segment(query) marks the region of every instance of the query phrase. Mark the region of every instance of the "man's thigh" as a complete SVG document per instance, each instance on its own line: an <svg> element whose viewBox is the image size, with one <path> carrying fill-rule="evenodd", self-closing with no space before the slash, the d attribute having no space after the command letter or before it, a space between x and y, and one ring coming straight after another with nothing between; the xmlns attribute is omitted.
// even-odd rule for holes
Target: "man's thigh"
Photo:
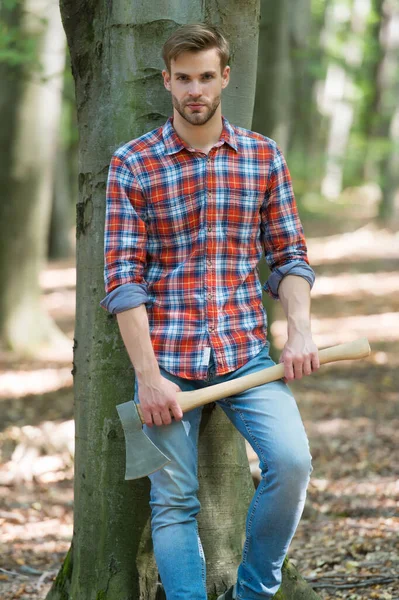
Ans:
<svg viewBox="0 0 399 600"><path fill-rule="evenodd" d="M246 391L218 402L228 417L250 444L259 457L263 469L267 469L274 463L292 463L293 460L306 462L309 458L309 445L307 437L296 401L290 389L281 379ZM234 375L238 377L267 368L275 364L269 357L267 347L261 353L246 365L245 369L238 370Z"/></svg>
<svg viewBox="0 0 399 600"><path fill-rule="evenodd" d="M152 487L163 489L164 493L179 496L194 492L198 488L197 477L197 452L199 429L201 418L202 408L200 407L184 414L181 422L172 421L170 425L157 426L149 427L143 424L143 431L151 440L171 461L160 470L150 475ZM183 380L161 370L163 376L178 384L183 392L193 389L192 383L187 380ZM139 387L136 379L134 401L139 402Z"/></svg>

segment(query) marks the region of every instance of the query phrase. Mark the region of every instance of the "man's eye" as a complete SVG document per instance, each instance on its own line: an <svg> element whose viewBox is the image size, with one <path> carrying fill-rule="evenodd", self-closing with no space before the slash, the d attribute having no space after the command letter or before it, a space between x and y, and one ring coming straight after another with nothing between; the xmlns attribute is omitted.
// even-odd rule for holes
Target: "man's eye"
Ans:
<svg viewBox="0 0 399 600"><path fill-rule="evenodd" d="M176 79L181 80L187 80L187 77L185 76L178 76L178 78Z"/></svg>

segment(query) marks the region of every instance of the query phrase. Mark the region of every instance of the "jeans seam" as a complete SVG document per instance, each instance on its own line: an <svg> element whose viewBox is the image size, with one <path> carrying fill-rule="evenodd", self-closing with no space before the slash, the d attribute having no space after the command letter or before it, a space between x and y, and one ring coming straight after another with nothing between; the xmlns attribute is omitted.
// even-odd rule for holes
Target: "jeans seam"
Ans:
<svg viewBox="0 0 399 600"><path fill-rule="evenodd" d="M246 529L246 539L243 550L242 559L242 563L246 564L247 557L250 538L250 534L253 520L258 504L263 493L266 482L262 477L260 482L255 493L256 496L252 510L248 518L248 525ZM263 452L245 419L243 413L232 405L231 401L225 400L226 404L229 406L232 411L239 415L244 426L247 431L249 436L253 442L259 453L259 455L266 466L266 460L264 456ZM236 599L239 600L239 597Z"/></svg>
<svg viewBox="0 0 399 600"><path fill-rule="evenodd" d="M205 557L201 541L199 534L198 521L196 516L196 529L198 546L198 550L200 555L201 563L201 568L202 580L206 590L206 566ZM198 448L200 429L200 423L201 419L199 419L196 433L195 456L196 474L197 484L198 488ZM197 492L197 501L198 499L198 490Z"/></svg>
<svg viewBox="0 0 399 600"><path fill-rule="evenodd" d="M266 482L263 478L258 486L255 493L256 497L254 503L251 513L248 518L248 522L246 539L243 550L242 563L246 564L250 539L251 530L254 516L258 506L260 499L263 494ZM249 581L252 579L250 577Z"/></svg>

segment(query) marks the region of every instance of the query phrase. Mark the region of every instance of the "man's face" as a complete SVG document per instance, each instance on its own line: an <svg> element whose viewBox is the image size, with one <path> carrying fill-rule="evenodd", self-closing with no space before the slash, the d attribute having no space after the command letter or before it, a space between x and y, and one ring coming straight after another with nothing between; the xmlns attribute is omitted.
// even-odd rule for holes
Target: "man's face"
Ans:
<svg viewBox="0 0 399 600"><path fill-rule="evenodd" d="M221 72L220 58L216 48L197 52L184 52L171 62L171 73L165 70L163 72L164 84L167 90L171 91L173 106L182 118L192 125L198 126L203 125L211 119L218 109L221 98L221 91L228 85L230 68L228 66Z"/></svg>

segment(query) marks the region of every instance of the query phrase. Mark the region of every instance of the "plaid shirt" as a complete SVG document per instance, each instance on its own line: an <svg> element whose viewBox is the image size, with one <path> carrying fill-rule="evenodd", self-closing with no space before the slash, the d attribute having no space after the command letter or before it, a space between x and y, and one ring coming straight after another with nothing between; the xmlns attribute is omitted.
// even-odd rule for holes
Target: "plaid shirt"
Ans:
<svg viewBox="0 0 399 600"><path fill-rule="evenodd" d="M266 343L266 317L262 302L262 287L259 281L257 265L264 251L272 275L263 288L276 299L279 281L288 273L301 276L313 284L314 274L308 263L306 247L286 163L275 142L259 134L233 126L223 117L223 131L219 140L207 155L190 147L179 138L170 119L164 125L124 145L115 152L109 169L105 234L105 283L107 295L100 305L112 312L120 312L146 302L152 343L159 365L171 373L189 379L206 379L210 353L214 351L217 375L236 370L256 355Z"/></svg>

